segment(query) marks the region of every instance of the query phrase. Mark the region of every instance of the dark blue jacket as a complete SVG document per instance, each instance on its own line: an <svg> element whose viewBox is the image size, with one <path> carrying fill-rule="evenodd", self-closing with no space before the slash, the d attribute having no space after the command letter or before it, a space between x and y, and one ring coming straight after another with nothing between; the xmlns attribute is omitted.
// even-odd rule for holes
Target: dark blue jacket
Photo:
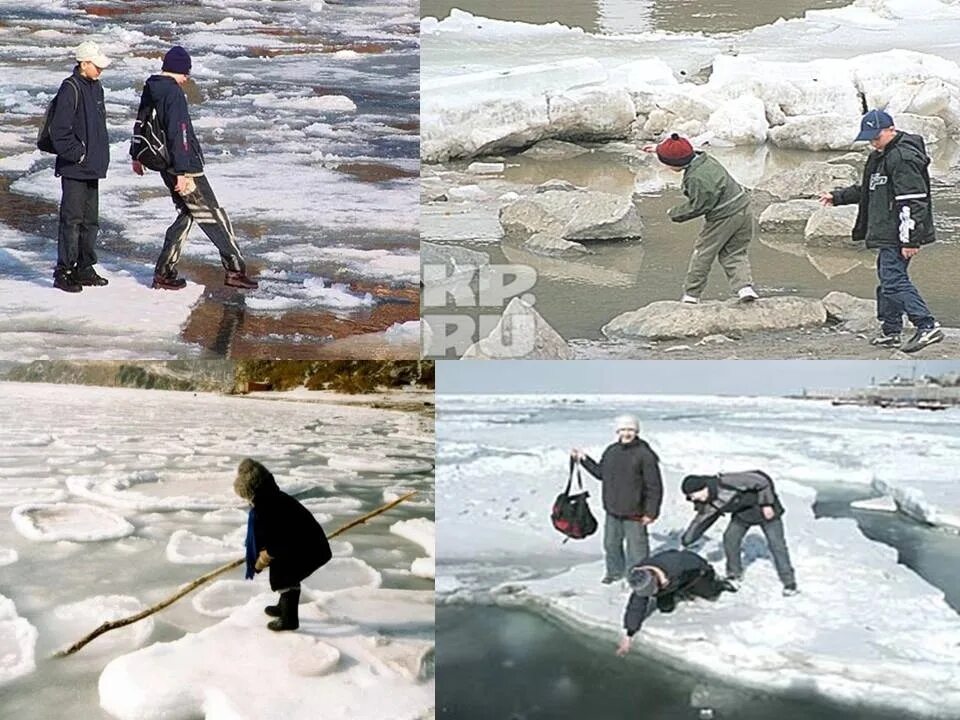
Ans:
<svg viewBox="0 0 960 720"><path fill-rule="evenodd" d="M50 126L51 141L57 155L55 170L57 175L75 179L88 180L106 178L109 161L109 140L107 130L103 88L100 82L81 77L78 65L71 78L64 79L57 94L56 105Z"/></svg>
<svg viewBox="0 0 960 720"><path fill-rule="evenodd" d="M161 75L153 75L145 82L138 113L147 105L152 105L157 108L159 120L165 130L168 149L172 163L171 173L175 175L194 174L202 174L204 170L204 160L202 150L193 128L184 92L172 77Z"/></svg>
<svg viewBox="0 0 960 720"><path fill-rule="evenodd" d="M332 553L324 531L311 512L294 498L281 491L274 484L259 491L253 499L254 513L254 535L258 551L265 550L273 559L269 567L271 589L276 590L293 587L331 559Z"/></svg>

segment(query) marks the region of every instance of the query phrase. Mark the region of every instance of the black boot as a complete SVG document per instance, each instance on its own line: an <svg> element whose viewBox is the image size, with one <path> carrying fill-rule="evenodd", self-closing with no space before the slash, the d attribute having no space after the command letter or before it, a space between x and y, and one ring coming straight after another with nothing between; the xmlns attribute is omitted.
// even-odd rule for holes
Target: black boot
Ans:
<svg viewBox="0 0 960 720"><path fill-rule="evenodd" d="M80 284L86 286L91 286L100 287L108 285L108 280L97 273L92 266L79 269L77 273L77 278Z"/></svg>
<svg viewBox="0 0 960 720"><path fill-rule="evenodd" d="M249 278L244 271L226 271L224 285L242 289L257 289L259 286L258 282Z"/></svg>
<svg viewBox="0 0 960 720"><path fill-rule="evenodd" d="M74 271L68 268L62 267L57 267L54 273L54 287L64 291L74 293L82 291L82 285L78 280Z"/></svg>
<svg viewBox="0 0 960 720"><path fill-rule="evenodd" d="M278 604L274 605L265 606L264 609L265 614L271 617L278 618L281 616L281 607L278 601Z"/></svg>
<svg viewBox="0 0 960 720"><path fill-rule="evenodd" d="M298 612L298 606L300 594L299 588L282 592L279 601L279 618L268 623L267 627L271 630L275 631L294 630L299 627Z"/></svg>
<svg viewBox="0 0 960 720"><path fill-rule="evenodd" d="M170 273L166 274L155 273L152 285L152 289L177 290L183 289L187 283L185 279L178 276L175 270Z"/></svg>

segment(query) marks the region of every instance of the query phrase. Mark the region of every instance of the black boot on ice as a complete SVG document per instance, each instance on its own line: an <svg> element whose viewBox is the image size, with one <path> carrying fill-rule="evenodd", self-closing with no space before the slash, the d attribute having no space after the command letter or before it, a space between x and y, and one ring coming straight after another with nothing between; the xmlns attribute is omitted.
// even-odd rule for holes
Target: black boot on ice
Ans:
<svg viewBox="0 0 960 720"><path fill-rule="evenodd" d="M298 612L298 607L300 595L300 589L286 591L281 593L279 601L279 618L268 623L267 627L271 630L275 631L294 630L299 627Z"/></svg>

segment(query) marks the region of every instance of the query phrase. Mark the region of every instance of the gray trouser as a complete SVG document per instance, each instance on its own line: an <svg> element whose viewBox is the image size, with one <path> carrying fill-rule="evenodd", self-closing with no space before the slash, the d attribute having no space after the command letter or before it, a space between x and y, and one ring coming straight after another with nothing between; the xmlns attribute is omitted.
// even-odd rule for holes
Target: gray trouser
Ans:
<svg viewBox="0 0 960 720"><path fill-rule="evenodd" d="M751 269L748 257L748 247L753 235L753 216L747 208L725 219L706 222L696 242L687 273L684 288L685 294L699 298L705 288L713 262L717 260L724 271L734 292L753 284Z"/></svg>
<svg viewBox="0 0 960 720"><path fill-rule="evenodd" d="M790 559L785 537L783 523L779 517L771 521L764 522L760 526L766 538L779 578L784 586L795 585L795 574ZM751 527L734 519L731 520L723 536L723 541L726 558L726 568L728 576L740 577L743 573L741 550L743 538Z"/></svg>
<svg viewBox="0 0 960 720"><path fill-rule="evenodd" d="M649 555L649 544L646 526L637 520L622 519L607 512L604 529L604 547L607 577L622 578L628 569L639 563ZM626 545L626 553L624 553L624 541Z"/></svg>
<svg viewBox="0 0 960 720"><path fill-rule="evenodd" d="M206 176L195 176L196 190L189 195L181 196L174 189L177 178L167 173L160 173L178 211L178 217L166 232L165 241L155 268L155 274L163 276L173 276L188 234L194 223L198 224L219 251L223 267L228 271L245 272L245 264L236 242L232 226L225 210L220 207Z"/></svg>

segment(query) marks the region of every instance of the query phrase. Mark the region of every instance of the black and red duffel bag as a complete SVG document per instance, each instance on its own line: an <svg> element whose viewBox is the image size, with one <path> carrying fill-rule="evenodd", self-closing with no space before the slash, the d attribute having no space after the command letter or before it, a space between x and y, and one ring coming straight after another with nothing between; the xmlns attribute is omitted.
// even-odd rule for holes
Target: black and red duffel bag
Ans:
<svg viewBox="0 0 960 720"><path fill-rule="evenodd" d="M569 476L565 491L558 495L554 503L551 514L551 520L554 527L570 539L583 539L596 532L598 524L590 509L587 500L590 494L584 490L578 462L571 458ZM575 466L578 485L578 490L577 494L571 494Z"/></svg>

